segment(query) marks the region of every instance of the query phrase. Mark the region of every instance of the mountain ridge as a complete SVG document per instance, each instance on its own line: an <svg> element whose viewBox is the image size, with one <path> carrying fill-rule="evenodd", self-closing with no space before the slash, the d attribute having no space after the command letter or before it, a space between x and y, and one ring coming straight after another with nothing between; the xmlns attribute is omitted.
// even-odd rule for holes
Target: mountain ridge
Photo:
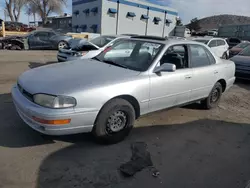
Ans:
<svg viewBox="0 0 250 188"><path fill-rule="evenodd" d="M201 30L218 29L220 25L221 26L225 25L246 24L250 24L250 17L246 16L235 15L227 14L222 14L220 15L216 15L203 18L202 18L198 20L198 24L200 25L201 29Z"/></svg>

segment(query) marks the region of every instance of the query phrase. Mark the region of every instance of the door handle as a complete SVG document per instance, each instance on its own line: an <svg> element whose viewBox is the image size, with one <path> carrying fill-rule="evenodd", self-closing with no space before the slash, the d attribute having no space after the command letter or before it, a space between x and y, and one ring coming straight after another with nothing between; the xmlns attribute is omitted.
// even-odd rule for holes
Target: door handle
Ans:
<svg viewBox="0 0 250 188"><path fill-rule="evenodd" d="M189 79L193 77L191 75L187 75L186 74L185 79Z"/></svg>
<svg viewBox="0 0 250 188"><path fill-rule="evenodd" d="M217 74L219 72L216 70L215 69L214 74Z"/></svg>

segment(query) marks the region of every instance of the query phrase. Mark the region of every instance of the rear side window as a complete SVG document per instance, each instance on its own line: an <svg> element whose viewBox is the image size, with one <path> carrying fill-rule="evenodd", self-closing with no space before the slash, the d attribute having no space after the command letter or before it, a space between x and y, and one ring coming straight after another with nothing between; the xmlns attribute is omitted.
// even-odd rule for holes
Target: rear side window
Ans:
<svg viewBox="0 0 250 188"><path fill-rule="evenodd" d="M222 40L217 40L217 46L223 46L227 44Z"/></svg>
<svg viewBox="0 0 250 188"><path fill-rule="evenodd" d="M211 40L208 46L211 47L216 47L217 45L217 44L216 40L212 40L212 42Z"/></svg>
<svg viewBox="0 0 250 188"><path fill-rule="evenodd" d="M215 59L213 57L211 53L210 52L210 57L209 54L206 52L208 51L205 47L198 45L190 45L190 47L191 57L190 57L192 69L193 68L207 66L214 62L214 63L215 63ZM213 62L210 62L212 60ZM211 58L211 60L209 59Z"/></svg>

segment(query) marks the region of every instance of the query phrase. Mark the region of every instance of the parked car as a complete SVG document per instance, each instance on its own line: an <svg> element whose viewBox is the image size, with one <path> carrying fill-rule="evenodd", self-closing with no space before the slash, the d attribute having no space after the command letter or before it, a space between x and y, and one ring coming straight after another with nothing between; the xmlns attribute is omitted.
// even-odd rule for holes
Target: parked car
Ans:
<svg viewBox="0 0 250 188"><path fill-rule="evenodd" d="M244 79L249 80L250 80L250 46L248 46L235 56L230 59L231 60L235 62L236 66L236 74L235 72L236 78Z"/></svg>
<svg viewBox="0 0 250 188"><path fill-rule="evenodd" d="M242 42L237 45L233 47L229 50L229 57L232 57L236 55L240 52L245 48L249 46L250 46L250 42Z"/></svg>
<svg viewBox="0 0 250 188"><path fill-rule="evenodd" d="M241 44L241 40L237 38L226 38L226 40L229 46L229 50L230 49L235 46L239 44L240 42Z"/></svg>
<svg viewBox="0 0 250 188"><path fill-rule="evenodd" d="M207 37L203 37L201 38L195 38L192 40L199 42L201 42L209 46L212 50L217 56L222 58L224 59L228 59L229 55L229 47L225 39L221 38L213 38Z"/></svg>
<svg viewBox="0 0 250 188"><path fill-rule="evenodd" d="M197 101L201 101L201 105L208 109L216 107L220 101L221 95L231 87L235 80L235 63L229 60L224 60L216 56L209 47L201 43L185 40L167 40L164 38L159 38L138 36L128 39L124 39L118 42L92 59L80 60L73 61L66 63L59 63L32 69L23 73L18 79L17 84L14 85L11 92L13 101L20 116L28 125L39 132L50 135L62 135L86 132L91 132L99 139L107 143L115 143L124 139L128 134L134 125L134 121L142 115L152 112ZM114 56L116 50L124 46L133 46L132 51L126 56L118 54Z"/></svg>
<svg viewBox="0 0 250 188"><path fill-rule="evenodd" d="M57 49L64 48L68 46L68 41L72 39L72 37L70 36L65 35L49 30L50 31L42 30L40 31L33 31L26 35L22 36L9 36L2 39L0 41L3 45L2 45L4 49L18 50L25 49L32 49L30 50L37 49L35 50L42 49Z"/></svg>
<svg viewBox="0 0 250 188"><path fill-rule="evenodd" d="M68 41L72 39L72 37L64 34L54 32L54 31L51 30L49 31L44 30L46 31L35 31L28 35L28 40L29 48L32 49L59 49L64 48L68 46Z"/></svg>
<svg viewBox="0 0 250 188"><path fill-rule="evenodd" d="M112 46L117 40L131 37L128 35L102 35L104 36L97 37L89 41L83 40L72 39L70 42L70 48L68 49L63 48L59 49L57 56L57 58L59 62L70 61L80 59L87 59L95 57L108 47ZM128 49L124 45L124 49L118 49L124 53L127 53L124 51Z"/></svg>

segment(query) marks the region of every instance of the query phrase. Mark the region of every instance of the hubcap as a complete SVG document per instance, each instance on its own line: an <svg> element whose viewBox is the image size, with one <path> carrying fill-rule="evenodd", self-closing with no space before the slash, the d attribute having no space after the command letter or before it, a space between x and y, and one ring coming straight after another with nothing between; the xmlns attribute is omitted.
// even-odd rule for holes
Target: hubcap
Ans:
<svg viewBox="0 0 250 188"><path fill-rule="evenodd" d="M64 42L60 42L58 46L60 49L66 47L66 43Z"/></svg>
<svg viewBox="0 0 250 188"><path fill-rule="evenodd" d="M214 89L212 92L211 97L211 102L213 103L217 101L219 97L219 93L218 89Z"/></svg>
<svg viewBox="0 0 250 188"><path fill-rule="evenodd" d="M127 120L126 114L122 111L117 111L115 112L108 118L106 127L108 132L111 133L118 132L120 131L126 126Z"/></svg>

